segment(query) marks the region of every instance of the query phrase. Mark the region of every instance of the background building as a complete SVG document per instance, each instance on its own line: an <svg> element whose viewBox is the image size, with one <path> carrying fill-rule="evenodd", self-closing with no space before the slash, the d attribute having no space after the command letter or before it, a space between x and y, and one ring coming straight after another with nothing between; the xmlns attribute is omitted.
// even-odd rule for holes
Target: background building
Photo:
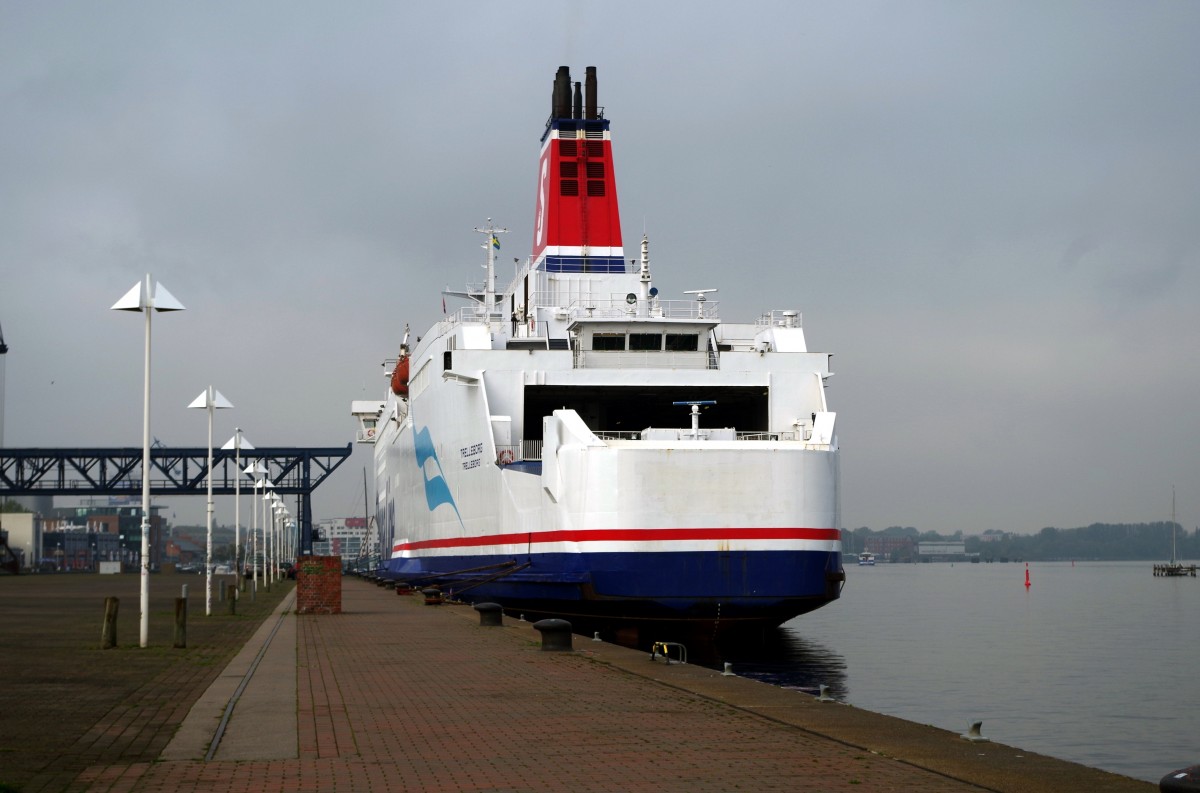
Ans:
<svg viewBox="0 0 1200 793"><path fill-rule="evenodd" d="M0 513L0 531L4 532L8 548L17 557L19 568L22 572L27 572L37 565L41 546L42 524L40 516L30 513L6 513Z"/></svg>
<svg viewBox="0 0 1200 793"><path fill-rule="evenodd" d="M343 568L357 567L359 561L378 555L377 543L369 528L367 519L363 517L323 519L316 525L319 537L314 537L312 554L320 556L338 555L342 557Z"/></svg>
<svg viewBox="0 0 1200 793"><path fill-rule="evenodd" d="M921 562L933 562L962 561L968 559L964 542L929 542L923 541L918 544L918 557Z"/></svg>
<svg viewBox="0 0 1200 793"><path fill-rule="evenodd" d="M78 506L54 507L44 514L40 561L46 561L59 570L94 570L97 561L120 561L124 570L138 569L141 544L141 501L126 496L105 499L91 499ZM160 511L165 508L152 504L150 520L150 564L152 570L160 569L163 558L164 519Z"/></svg>

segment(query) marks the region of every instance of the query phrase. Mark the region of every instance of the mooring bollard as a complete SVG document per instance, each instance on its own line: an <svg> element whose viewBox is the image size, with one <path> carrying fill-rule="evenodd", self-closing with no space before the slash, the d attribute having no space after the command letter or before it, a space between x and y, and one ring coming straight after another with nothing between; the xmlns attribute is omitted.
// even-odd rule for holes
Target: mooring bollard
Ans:
<svg viewBox="0 0 1200 793"><path fill-rule="evenodd" d="M185 597L175 599L175 612L174 635L173 647L181 649L186 647L187 599Z"/></svg>
<svg viewBox="0 0 1200 793"><path fill-rule="evenodd" d="M546 651L572 651L572 627L570 622L562 619L544 619L533 624L534 628L542 634L542 643L541 650Z"/></svg>
<svg viewBox="0 0 1200 793"><path fill-rule="evenodd" d="M428 588L422 590L425 605L429 606L434 605L439 605L443 603L443 598L441 590L434 588Z"/></svg>
<svg viewBox="0 0 1200 793"><path fill-rule="evenodd" d="M102 627L101 646L102 649L108 649L115 648L117 644L116 623L119 606L119 598L113 597L106 597L104 614Z"/></svg>
<svg viewBox="0 0 1200 793"><path fill-rule="evenodd" d="M237 586L234 584L229 584L226 589L227 593L228 608L228 612L231 616L236 614L236 605L238 597L237 590Z"/></svg>
<svg viewBox="0 0 1200 793"><path fill-rule="evenodd" d="M473 608L480 613L480 626L503 626L503 611L501 605L493 602L474 604Z"/></svg>

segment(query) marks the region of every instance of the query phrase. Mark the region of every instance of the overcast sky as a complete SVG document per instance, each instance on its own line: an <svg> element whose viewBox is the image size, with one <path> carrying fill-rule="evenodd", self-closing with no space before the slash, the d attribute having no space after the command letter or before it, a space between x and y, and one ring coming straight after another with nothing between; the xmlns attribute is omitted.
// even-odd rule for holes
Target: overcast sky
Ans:
<svg viewBox="0 0 1200 793"><path fill-rule="evenodd" d="M342 446L354 437L349 402L383 395L382 359L395 355L406 321L419 333L441 314L440 290L480 279L477 226L490 217L509 228L504 254L525 257L532 237L538 147L557 66L598 66L600 103L611 120L626 249L648 232L656 285L667 295L717 286L721 317L737 323L774 308L800 309L811 349L834 353L828 399L840 422L844 527L903 525L946 532L1168 520L1173 485L1181 524L1200 524L1200 273L1200 2L859 2L349 3L70 3L0 0L0 324L7 345L4 410L5 446L140 446L143 322L109 307L149 271L188 308L155 317L152 434L170 446L204 446L206 416L186 406L211 383L236 406L215 416L218 445L239 426L257 446ZM314 496L314 518L360 514L369 447L361 447ZM203 522L203 497L170 501L179 521ZM219 502L217 521L232 522L232 503Z"/></svg>

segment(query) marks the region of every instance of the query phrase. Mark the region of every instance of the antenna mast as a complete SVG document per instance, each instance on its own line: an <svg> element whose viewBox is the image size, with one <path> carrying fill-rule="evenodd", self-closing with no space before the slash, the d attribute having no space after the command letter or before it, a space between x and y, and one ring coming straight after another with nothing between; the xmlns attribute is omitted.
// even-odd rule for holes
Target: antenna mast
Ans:
<svg viewBox="0 0 1200 793"><path fill-rule="evenodd" d="M487 218L487 228L474 228L476 232L487 234L487 239L483 246L487 252L486 277L484 288L484 326L491 332L491 316L495 302L495 253L500 247L499 239L496 235L500 233L507 233L507 229L493 227L492 218Z"/></svg>

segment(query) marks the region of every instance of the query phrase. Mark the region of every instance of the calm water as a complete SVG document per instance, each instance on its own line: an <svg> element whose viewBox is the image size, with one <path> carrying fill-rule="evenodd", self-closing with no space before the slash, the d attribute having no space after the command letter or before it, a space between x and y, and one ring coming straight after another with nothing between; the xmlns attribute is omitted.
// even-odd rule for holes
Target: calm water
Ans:
<svg viewBox="0 0 1200 793"><path fill-rule="evenodd" d="M883 564L870 568L847 566L847 582L840 601L785 625L782 650L771 661L736 659L735 672L809 690L825 683L837 698L863 708L958 732L981 718L985 736L1002 743L1155 782L1169 771L1200 763L1200 666L1196 661L1200 630L1200 578L1154 578L1150 562L1076 563L1030 563L1031 588L1024 588L1025 564Z"/></svg>

